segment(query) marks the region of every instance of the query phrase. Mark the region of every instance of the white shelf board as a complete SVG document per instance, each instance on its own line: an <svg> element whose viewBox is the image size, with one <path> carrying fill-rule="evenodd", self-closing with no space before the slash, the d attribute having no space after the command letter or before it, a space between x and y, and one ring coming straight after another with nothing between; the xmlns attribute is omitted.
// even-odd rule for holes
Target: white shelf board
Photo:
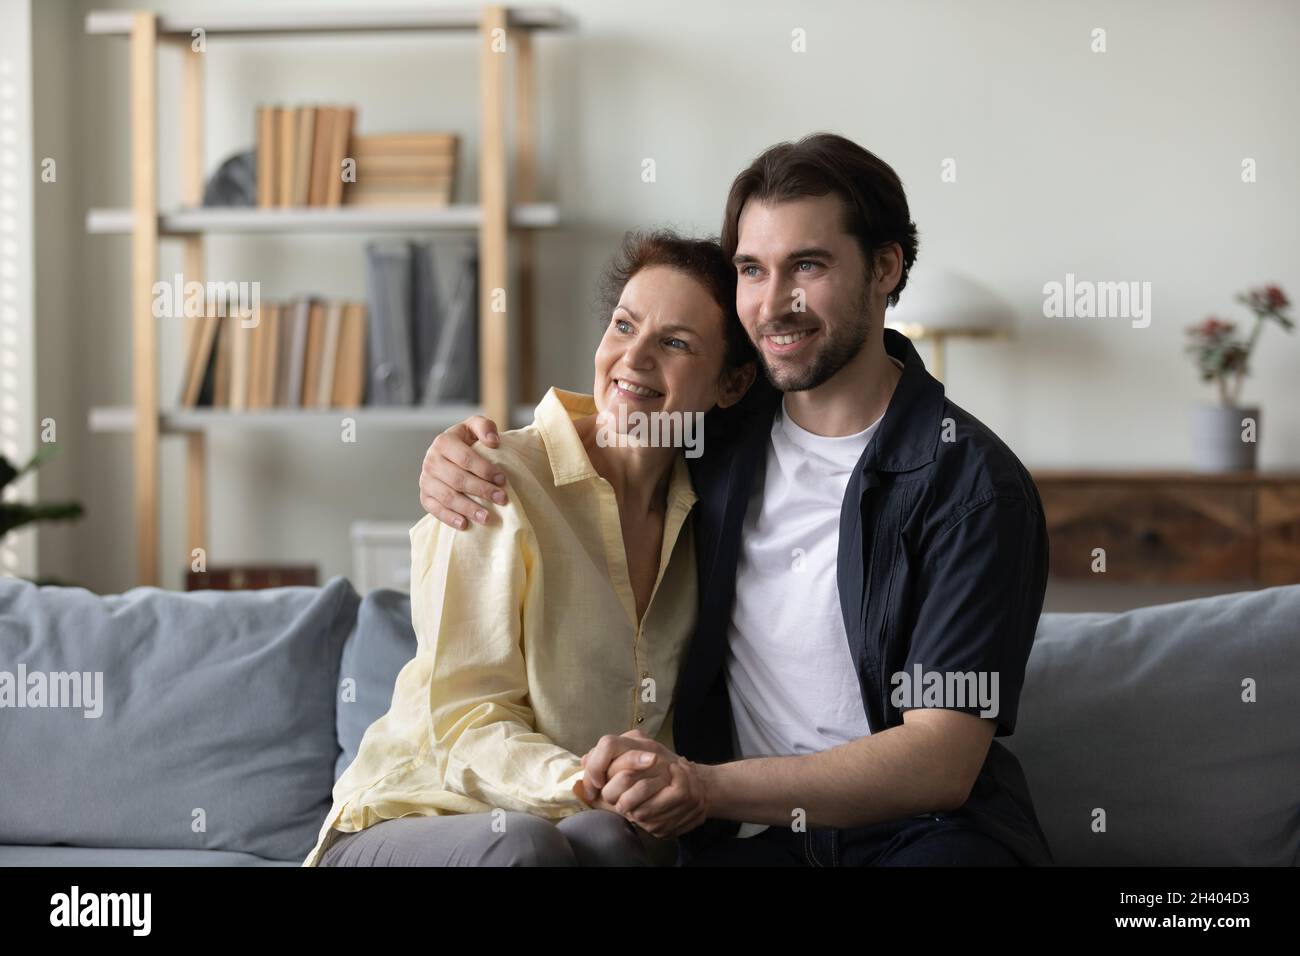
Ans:
<svg viewBox="0 0 1300 956"><path fill-rule="evenodd" d="M431 230L474 231L482 225L482 208L476 204L455 204L446 206L408 206L398 207L346 206L323 208L258 209L253 207L186 208L159 214L160 235L188 235L198 233L331 233L397 230ZM92 234L126 234L132 230L135 213L129 208L99 208L89 210L86 219L87 230ZM516 204L511 211L511 226L515 228L547 228L559 223L558 206L548 203Z"/></svg>
<svg viewBox="0 0 1300 956"><path fill-rule="evenodd" d="M183 433L224 429L282 430L306 428L329 428L337 431L343 418L353 418L360 429L439 431L481 412L479 406L467 404L450 404L430 407L415 406L309 409L291 409L281 408L238 411L205 407L165 409L160 412L160 427L164 433ZM132 431L135 423L134 407L130 406L102 406L91 408L88 420L90 431L103 433ZM534 408L521 404L515 408L512 426L532 422Z"/></svg>
<svg viewBox="0 0 1300 956"><path fill-rule="evenodd" d="M403 10L365 9L333 11L325 10L221 10L203 14L162 14L157 17L158 35L190 37L195 29L202 29L208 35L263 35L429 31L474 31L480 27L481 9L473 7L451 7L438 9L407 9ZM573 16L555 6L530 7L510 8L509 20L510 26L531 30L569 30L577 24ZM130 35L133 14L129 11L103 10L86 13L85 33L97 35Z"/></svg>

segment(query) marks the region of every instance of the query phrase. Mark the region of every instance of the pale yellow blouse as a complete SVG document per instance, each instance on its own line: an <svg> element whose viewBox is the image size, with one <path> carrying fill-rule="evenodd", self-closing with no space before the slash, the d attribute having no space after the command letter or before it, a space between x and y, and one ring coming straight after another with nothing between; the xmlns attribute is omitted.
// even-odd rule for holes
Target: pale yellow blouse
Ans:
<svg viewBox="0 0 1300 956"><path fill-rule="evenodd" d="M533 425L503 433L499 449L475 448L508 475L510 503L495 508L492 523L454 532L426 514L412 529L411 599L417 652L398 674L389 711L366 730L356 758L335 783L332 808L304 865L313 867L339 831L353 832L395 817L512 810L558 819L585 809L571 788L583 776L579 760L604 734L637 729L671 747L672 693L696 617L696 568L689 513L696 499L683 457L678 457L671 477L657 580L650 604L638 625L614 489L593 469L573 422L596 411L592 397L552 388L537 407Z"/></svg>

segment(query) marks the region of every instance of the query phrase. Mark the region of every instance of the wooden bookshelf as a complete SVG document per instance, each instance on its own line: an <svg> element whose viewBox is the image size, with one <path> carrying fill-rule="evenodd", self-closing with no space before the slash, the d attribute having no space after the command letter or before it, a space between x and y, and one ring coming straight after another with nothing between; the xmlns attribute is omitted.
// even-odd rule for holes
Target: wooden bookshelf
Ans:
<svg viewBox="0 0 1300 956"><path fill-rule="evenodd" d="M252 430L298 430L316 427L337 430L343 418L353 418L360 429L390 431L416 430L421 431L442 430L480 411L479 406L453 403L435 406L364 406L357 408L277 408L242 411L207 407L163 409L158 412L158 427L162 434L185 434L227 429ZM90 410L88 422L91 432L106 433L134 431L137 419L134 406L97 406ZM533 405L516 405L511 416L511 427L532 422Z"/></svg>
<svg viewBox="0 0 1300 956"><path fill-rule="evenodd" d="M179 237L196 234L335 233L398 231L477 231L483 223L483 209L476 204L455 204L442 207L374 207L358 206L257 209L246 207L181 209L158 214L158 234L167 237ZM86 230L92 234L130 234L134 228L134 213L130 208L91 209L86 216ZM510 228L515 229L542 229L559 225L558 207L553 204L515 204L510 211Z"/></svg>
<svg viewBox="0 0 1300 956"><path fill-rule="evenodd" d="M405 33L423 31L448 32L478 32L490 8L465 6L433 9L328 11L213 10L203 14L167 14L154 16L156 33L162 37L190 39L194 30L201 29L208 35L249 36L284 35L288 36L327 33L359 34L393 32ZM573 29L577 22L566 12L554 6L503 8L511 30L540 31ZM87 34L129 36L133 30L135 13L131 11L93 11L86 15L85 26Z"/></svg>
<svg viewBox="0 0 1300 956"><path fill-rule="evenodd" d="M133 435L133 495L138 542L137 584L160 584L160 438L175 435L186 441L186 561L192 548L208 547L207 436L213 429L337 427L342 417L355 417L360 428L438 430L479 411L500 422L525 423L532 408L514 402L536 398L532 371L535 231L559 224L558 208L536 197L536 137L533 33L573 29L575 20L558 8L492 6L394 11L231 11L214 8L209 14L160 14L144 11L97 11L86 14L86 33L128 38L130 115L131 206L88 211L85 227L93 235L131 235L132 405L94 408L90 413L91 430ZM162 239L181 242L185 281L204 282L207 234L361 234L392 231L476 233L479 247L479 404L433 407L233 410L160 407L157 327L152 312L152 289L159 276L159 246ZM442 207L203 208L203 61L213 53L196 53L189 44L194 30L209 35L285 38L326 34L348 36L427 31L465 33L479 43L479 201ZM184 58L180 99L181 207L162 211L158 199L158 127L157 54L163 43L180 47ZM513 269L520 291L506 316L492 311L494 289L507 287ZM509 377L512 338L518 338L518 381ZM495 39L506 36L506 56L492 51ZM512 143L506 137L508 110L514 134Z"/></svg>

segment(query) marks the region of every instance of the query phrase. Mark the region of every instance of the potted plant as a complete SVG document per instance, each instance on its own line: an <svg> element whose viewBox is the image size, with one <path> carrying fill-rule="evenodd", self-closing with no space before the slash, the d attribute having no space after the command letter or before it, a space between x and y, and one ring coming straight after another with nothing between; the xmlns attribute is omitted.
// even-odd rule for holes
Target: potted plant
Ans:
<svg viewBox="0 0 1300 956"><path fill-rule="evenodd" d="M7 457L0 455L0 541L17 528L39 521L73 520L81 517L83 510L81 504L74 502L40 503L28 503L9 500L2 495L13 481L35 468L52 453L52 448L46 448L34 455L27 464L20 468L14 466Z"/></svg>
<svg viewBox="0 0 1300 956"><path fill-rule="evenodd" d="M1289 332L1295 324L1285 313L1291 303L1276 284L1240 293L1236 298L1254 313L1255 319L1248 338L1239 337L1235 323L1212 316L1187 329L1190 340L1186 350L1194 355L1202 382L1217 384L1219 404L1198 406L1195 412L1193 434L1195 466L1204 471L1251 470L1255 468L1259 425L1259 407L1241 405L1241 390L1250 369L1250 359L1265 323L1272 320Z"/></svg>

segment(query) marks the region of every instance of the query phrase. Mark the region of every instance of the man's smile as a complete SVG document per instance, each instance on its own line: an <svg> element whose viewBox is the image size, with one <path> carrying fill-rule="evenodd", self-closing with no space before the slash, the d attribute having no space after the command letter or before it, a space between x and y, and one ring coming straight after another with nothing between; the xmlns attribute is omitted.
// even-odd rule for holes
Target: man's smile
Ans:
<svg viewBox="0 0 1300 956"><path fill-rule="evenodd" d="M766 334L762 336L763 349L778 355L787 356L804 349L808 344L818 333L818 329L804 329L791 332L784 332L777 334Z"/></svg>

